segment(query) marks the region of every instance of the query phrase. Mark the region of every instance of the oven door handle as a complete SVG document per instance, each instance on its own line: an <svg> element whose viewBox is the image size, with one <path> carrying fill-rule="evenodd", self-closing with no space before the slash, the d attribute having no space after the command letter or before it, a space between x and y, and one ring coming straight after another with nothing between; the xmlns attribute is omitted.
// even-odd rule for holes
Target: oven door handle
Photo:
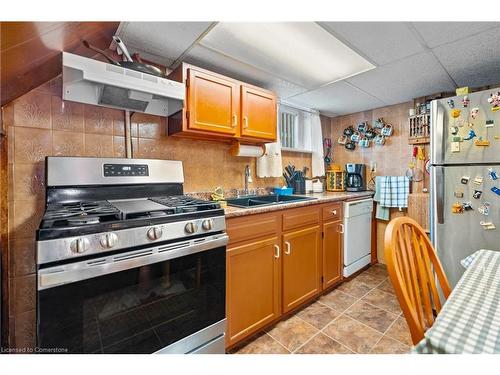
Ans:
<svg viewBox="0 0 500 375"><path fill-rule="evenodd" d="M54 287L79 281L139 267L185 256L221 247L226 246L229 238L226 234L211 236L203 240L199 239L194 239L177 243L173 243L114 255L85 261L42 269L38 271L38 290L48 289Z"/></svg>

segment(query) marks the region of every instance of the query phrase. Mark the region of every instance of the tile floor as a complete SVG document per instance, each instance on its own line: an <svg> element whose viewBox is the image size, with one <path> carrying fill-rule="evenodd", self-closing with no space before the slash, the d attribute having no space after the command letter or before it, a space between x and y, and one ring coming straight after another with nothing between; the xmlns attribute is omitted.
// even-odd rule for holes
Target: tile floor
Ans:
<svg viewBox="0 0 500 375"><path fill-rule="evenodd" d="M299 311L287 319L256 335L233 352L237 354L287 354L291 353L322 354L378 353L397 354L407 353L412 345L409 331L390 282L384 265L378 264L369 268L351 280L343 284Z"/></svg>

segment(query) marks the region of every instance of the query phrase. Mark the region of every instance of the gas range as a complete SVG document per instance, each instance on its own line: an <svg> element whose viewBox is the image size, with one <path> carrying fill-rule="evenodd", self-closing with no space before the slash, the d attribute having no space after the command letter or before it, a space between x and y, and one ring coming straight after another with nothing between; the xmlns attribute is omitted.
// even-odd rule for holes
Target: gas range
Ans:
<svg viewBox="0 0 500 375"><path fill-rule="evenodd" d="M140 350L147 352L180 353L203 347L203 351L224 352L225 310L225 248L228 241L224 212L219 203L197 199L183 194L183 171L181 162L157 160L60 157L48 157L46 161L47 180L46 209L37 233L37 251L38 347L68 347L68 352L83 353L119 353ZM124 322L121 333L111 332L106 338L107 326ZM134 347L137 334L146 335L147 346ZM172 323L183 329L178 330L171 328ZM95 342L88 343L89 332ZM92 336L97 325L99 333ZM134 331L139 323L140 332ZM69 339L66 331L73 332Z"/></svg>

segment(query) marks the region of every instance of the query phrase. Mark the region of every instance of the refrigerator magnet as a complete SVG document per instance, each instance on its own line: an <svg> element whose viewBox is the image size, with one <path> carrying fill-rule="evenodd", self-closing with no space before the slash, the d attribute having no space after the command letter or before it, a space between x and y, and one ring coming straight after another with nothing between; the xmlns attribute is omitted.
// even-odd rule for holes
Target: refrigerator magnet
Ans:
<svg viewBox="0 0 500 375"><path fill-rule="evenodd" d="M498 176L497 172L492 169L493 168L488 168L488 175L491 180L493 180L493 181L498 179Z"/></svg>
<svg viewBox="0 0 500 375"><path fill-rule="evenodd" d="M489 128L494 126L494 120L486 120L485 125L486 128Z"/></svg>
<svg viewBox="0 0 500 375"><path fill-rule="evenodd" d="M458 109L454 109L452 110L451 111L451 116L454 118L458 118L460 116L461 112L462 111Z"/></svg>
<svg viewBox="0 0 500 375"><path fill-rule="evenodd" d="M451 209L452 211L452 213L463 213L463 205L458 202L457 202L453 204Z"/></svg>
<svg viewBox="0 0 500 375"><path fill-rule="evenodd" d="M462 106L465 108L467 108L470 102L470 101L467 95L463 97L462 100Z"/></svg>
<svg viewBox="0 0 500 375"><path fill-rule="evenodd" d="M470 114L472 119L476 119L479 113L479 109L478 107L474 107L473 109L472 107Z"/></svg>
<svg viewBox="0 0 500 375"><path fill-rule="evenodd" d="M480 221L480 225L484 227L482 228L486 230L491 230L496 229L495 225L491 222Z"/></svg>
<svg viewBox="0 0 500 375"><path fill-rule="evenodd" d="M478 190L474 190L473 197L475 199L480 199L482 194L482 191Z"/></svg>
<svg viewBox="0 0 500 375"><path fill-rule="evenodd" d="M490 145L490 141L489 140L485 140L481 138L479 138L479 139L475 141L475 145L477 146L486 147Z"/></svg>
<svg viewBox="0 0 500 375"><path fill-rule="evenodd" d="M468 177L470 176L462 176L460 182L465 185L468 184L470 178Z"/></svg>
<svg viewBox="0 0 500 375"><path fill-rule="evenodd" d="M462 191L458 191L458 190L454 192L454 196L457 198L463 198L464 194Z"/></svg>
<svg viewBox="0 0 500 375"><path fill-rule="evenodd" d="M476 176L473 182L473 183L477 185L481 185L483 181L483 177L481 176Z"/></svg>
<svg viewBox="0 0 500 375"><path fill-rule="evenodd" d="M455 106L453 99L449 99L447 102L450 108L453 109Z"/></svg>
<svg viewBox="0 0 500 375"><path fill-rule="evenodd" d="M469 211L473 210L473 208L471 204L471 202L465 202L463 203L462 204L463 210L465 211Z"/></svg>
<svg viewBox="0 0 500 375"><path fill-rule="evenodd" d="M452 139L453 142L462 142L463 140L463 138L459 136L454 136Z"/></svg>
<svg viewBox="0 0 500 375"><path fill-rule="evenodd" d="M451 152L456 153L456 152L460 152L460 142L451 142Z"/></svg>
<svg viewBox="0 0 500 375"><path fill-rule="evenodd" d="M459 127L455 125L449 127L449 132L453 135L454 135L458 134L459 130Z"/></svg>
<svg viewBox="0 0 500 375"><path fill-rule="evenodd" d="M476 134L474 130L472 129L470 129L468 133L467 137L464 137L463 140L471 140L476 137Z"/></svg>
<svg viewBox="0 0 500 375"><path fill-rule="evenodd" d="M491 190L492 192L500 196L500 189L497 187L492 187Z"/></svg>
<svg viewBox="0 0 500 375"><path fill-rule="evenodd" d="M492 111L496 111L500 110L500 91L498 91L490 94L490 98L488 98L488 104L489 102L492 107L491 108Z"/></svg>
<svg viewBox="0 0 500 375"><path fill-rule="evenodd" d="M490 211L490 204L489 202L485 202L478 208L478 212L479 212L483 215L488 216Z"/></svg>

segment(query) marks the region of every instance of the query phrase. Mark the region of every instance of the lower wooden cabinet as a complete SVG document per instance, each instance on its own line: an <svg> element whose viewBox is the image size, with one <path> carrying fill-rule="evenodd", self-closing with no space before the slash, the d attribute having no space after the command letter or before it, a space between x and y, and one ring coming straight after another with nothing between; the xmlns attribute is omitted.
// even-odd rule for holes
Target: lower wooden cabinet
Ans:
<svg viewBox="0 0 500 375"><path fill-rule="evenodd" d="M229 248L226 255L227 273L227 310L227 346L232 345L256 331L279 317L280 312L281 266L279 242L278 237L272 237L243 245Z"/></svg>
<svg viewBox="0 0 500 375"><path fill-rule="evenodd" d="M334 221L334 222L323 223L323 253L322 251L323 269L322 288L325 289L341 281L342 279L342 270L343 258L341 221Z"/></svg>
<svg viewBox="0 0 500 375"><path fill-rule="evenodd" d="M321 290L321 233L319 225L308 228L294 231L283 234L283 312L288 312L318 294Z"/></svg>

